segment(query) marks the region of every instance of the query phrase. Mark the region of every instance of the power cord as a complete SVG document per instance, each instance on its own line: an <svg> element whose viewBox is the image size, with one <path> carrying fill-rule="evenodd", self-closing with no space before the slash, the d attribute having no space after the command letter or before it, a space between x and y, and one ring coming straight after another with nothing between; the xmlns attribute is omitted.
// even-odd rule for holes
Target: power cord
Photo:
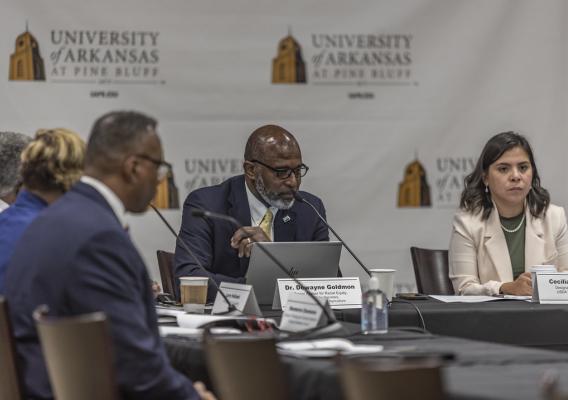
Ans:
<svg viewBox="0 0 568 400"><path fill-rule="evenodd" d="M416 311L419 317L422 328L425 333L429 333L426 327L426 325L422 314L419 308L412 302L405 300L398 299L394 299L388 302L389 309L392 303L402 303L411 305Z"/></svg>

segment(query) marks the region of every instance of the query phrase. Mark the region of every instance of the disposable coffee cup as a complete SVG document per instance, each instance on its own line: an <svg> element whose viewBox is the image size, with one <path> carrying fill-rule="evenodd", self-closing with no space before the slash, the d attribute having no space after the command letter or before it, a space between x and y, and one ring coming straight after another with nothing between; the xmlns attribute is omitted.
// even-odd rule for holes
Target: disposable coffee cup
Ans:
<svg viewBox="0 0 568 400"><path fill-rule="evenodd" d="M537 273L553 273L557 272L555 265L532 265L529 270L531 273L531 281L533 293L533 301L538 301L539 299L538 293L537 278Z"/></svg>
<svg viewBox="0 0 568 400"><path fill-rule="evenodd" d="M207 296L208 282L208 277L180 277L180 288L181 302L185 311L192 313L204 313Z"/></svg>
<svg viewBox="0 0 568 400"><path fill-rule="evenodd" d="M379 282L379 288L385 295L388 301L391 301L394 293L394 278L396 270L394 269L370 269L371 275L376 276Z"/></svg>

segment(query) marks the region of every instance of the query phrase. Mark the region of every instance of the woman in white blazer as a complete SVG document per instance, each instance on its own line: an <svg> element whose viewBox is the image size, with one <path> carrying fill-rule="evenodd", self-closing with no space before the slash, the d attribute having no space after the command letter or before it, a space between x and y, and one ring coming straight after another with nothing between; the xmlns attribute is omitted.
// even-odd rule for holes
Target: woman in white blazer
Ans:
<svg viewBox="0 0 568 400"><path fill-rule="evenodd" d="M463 295L494 295L498 294L531 295L532 289L529 269L532 265L545 264L554 264L559 271L568 270L568 236L565 212L563 208L550 204L549 192L540 186L540 180L530 145L524 137L514 132L505 132L496 135L487 142L472 173L465 178L465 188L461 195L460 208L454 218L449 253L449 274L456 293Z"/></svg>

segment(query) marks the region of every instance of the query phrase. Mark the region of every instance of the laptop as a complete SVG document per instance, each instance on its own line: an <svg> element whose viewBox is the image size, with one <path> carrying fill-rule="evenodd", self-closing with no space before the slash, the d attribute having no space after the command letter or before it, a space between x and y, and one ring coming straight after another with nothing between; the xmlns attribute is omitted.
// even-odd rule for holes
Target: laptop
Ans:
<svg viewBox="0 0 568 400"><path fill-rule="evenodd" d="M279 268L259 247L263 247L279 261L295 278L308 278L337 277L342 244L338 241L317 241L313 242L263 242L253 243L245 282L253 286L258 303L262 305L272 305L277 279L291 278Z"/></svg>

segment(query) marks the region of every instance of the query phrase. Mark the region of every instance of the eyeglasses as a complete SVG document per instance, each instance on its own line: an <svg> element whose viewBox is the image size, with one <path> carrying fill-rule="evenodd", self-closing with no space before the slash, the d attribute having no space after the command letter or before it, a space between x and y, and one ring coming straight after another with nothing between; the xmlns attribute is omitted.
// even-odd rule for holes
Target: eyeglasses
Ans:
<svg viewBox="0 0 568 400"><path fill-rule="evenodd" d="M275 168L262 162L254 159L249 162L257 163L269 169L274 172L277 178L282 179L288 179L293 172L296 178L302 177L306 175L309 169L309 167L303 163L299 166L295 168Z"/></svg>
<svg viewBox="0 0 568 400"><path fill-rule="evenodd" d="M146 160L151 162L157 166L157 172L158 180L160 181L164 179L168 174L168 172L172 169L172 165L169 163L165 161L155 159L147 155L143 154L136 154L135 156Z"/></svg>

